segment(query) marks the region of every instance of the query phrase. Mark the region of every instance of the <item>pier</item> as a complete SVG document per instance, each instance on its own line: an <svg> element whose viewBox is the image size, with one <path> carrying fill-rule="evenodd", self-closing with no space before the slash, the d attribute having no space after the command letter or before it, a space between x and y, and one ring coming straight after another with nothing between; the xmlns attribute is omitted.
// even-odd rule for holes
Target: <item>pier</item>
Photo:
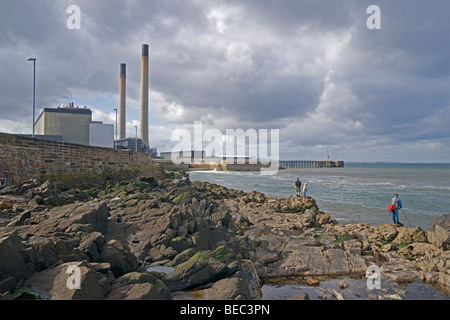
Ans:
<svg viewBox="0 0 450 320"><path fill-rule="evenodd" d="M304 160L294 160L282 161L282 159L279 163L280 168L333 168L344 167L344 161L322 160L324 161Z"/></svg>
<svg viewBox="0 0 450 320"><path fill-rule="evenodd" d="M155 159L154 162L160 164L167 170L177 171L178 170L206 170L229 171L259 171L263 167L268 167L271 165L264 165L259 162L254 164L246 163L242 164L232 163L227 164L226 161L216 161L206 162L202 161L198 162L188 162L176 165L170 160ZM287 161L279 160L279 169L296 168L340 168L344 167L344 161L322 160L324 161L306 160L289 160Z"/></svg>

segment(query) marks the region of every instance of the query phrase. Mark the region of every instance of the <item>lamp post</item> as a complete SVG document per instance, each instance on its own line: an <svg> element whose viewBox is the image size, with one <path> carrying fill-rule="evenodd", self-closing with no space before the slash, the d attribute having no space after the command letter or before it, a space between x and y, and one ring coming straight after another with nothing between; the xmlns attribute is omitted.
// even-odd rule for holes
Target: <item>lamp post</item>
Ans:
<svg viewBox="0 0 450 320"><path fill-rule="evenodd" d="M136 131L135 138L135 151L136 153L138 149L137 146L137 126L134 126Z"/></svg>
<svg viewBox="0 0 450 320"><path fill-rule="evenodd" d="M118 119L117 121L117 113L118 109L116 108L112 109L115 111L115 117L116 115L115 120L116 120L115 131L115 139L114 148L117 149L117 123Z"/></svg>
<svg viewBox="0 0 450 320"><path fill-rule="evenodd" d="M35 68L36 62L36 58L29 57L28 59L27 57L27 61L32 61L33 63L33 118L32 133L33 138L35 135L35 74L36 66Z"/></svg>

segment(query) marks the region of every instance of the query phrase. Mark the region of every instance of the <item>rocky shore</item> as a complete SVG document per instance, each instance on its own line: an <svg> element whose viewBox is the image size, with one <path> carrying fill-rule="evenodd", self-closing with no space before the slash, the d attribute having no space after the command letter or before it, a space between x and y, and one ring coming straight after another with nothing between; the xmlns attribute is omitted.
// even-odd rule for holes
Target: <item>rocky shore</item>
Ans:
<svg viewBox="0 0 450 320"><path fill-rule="evenodd" d="M434 219L426 233L419 227L411 228L387 223L376 227L364 223L340 225L328 214L320 211L313 198L269 198L255 191L248 193L202 182L191 182L187 176L169 173L163 178L143 177L128 181L109 182L75 188L50 182L40 183L33 180L0 189L0 298L7 299L31 297L45 299L225 299L262 299L262 283L270 279L295 276L314 283L316 277L338 278L343 276L364 277L369 266L374 265L380 268L382 275L398 283L409 283L418 279L437 288L446 295L450 295L450 214ZM69 285L75 274L81 280L77 289ZM71 273L75 266L79 273Z"/></svg>

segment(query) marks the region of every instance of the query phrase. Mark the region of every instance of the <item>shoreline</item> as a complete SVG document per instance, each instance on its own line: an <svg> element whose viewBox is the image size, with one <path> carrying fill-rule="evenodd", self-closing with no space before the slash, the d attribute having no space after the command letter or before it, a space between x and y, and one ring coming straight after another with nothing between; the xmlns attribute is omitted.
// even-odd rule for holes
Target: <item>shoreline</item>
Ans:
<svg viewBox="0 0 450 320"><path fill-rule="evenodd" d="M0 252L12 258L0 264L0 294L11 298L20 296L18 289L29 288L59 299L173 299L177 292L192 291L190 299L226 300L237 299L258 300L262 298L262 289L265 279L293 277L316 278L326 276L334 279L351 276L363 277L369 265L378 265L382 275L397 283L411 283L418 279L439 288L445 295L449 296L450 280L448 269L450 252L439 228L439 235L423 231L420 227L410 228L385 224L375 227L364 223L340 225L328 214L319 210L314 198L271 198L254 191L248 193L205 182L191 182L184 173L167 173L165 180L146 177L68 189L62 184L30 182L0 190ZM65 288L65 268L75 263L85 276L80 290L72 291ZM145 271L152 266L173 267L172 273ZM207 285L205 289L191 291Z"/></svg>
<svg viewBox="0 0 450 320"><path fill-rule="evenodd" d="M365 221L375 226L392 221L387 209L394 192L399 192L404 206L404 211L400 212L400 221L409 226L408 221L404 216L405 212L413 226L420 225L423 230L427 229L431 221L441 215L448 213L448 179L444 179L449 171L440 165L436 171L428 166L423 169L407 166L384 165L381 169L377 166L371 165L363 165L355 167L350 165L345 168L337 169L287 169L280 172L275 177L263 177L255 173L229 173L195 172L189 173L192 180L206 181L220 184L226 187L243 190L247 192L254 190L264 193L266 196L283 197L296 194L292 183L298 176L302 182L309 182L309 194L315 198L320 209L328 212L341 223L356 223Z"/></svg>

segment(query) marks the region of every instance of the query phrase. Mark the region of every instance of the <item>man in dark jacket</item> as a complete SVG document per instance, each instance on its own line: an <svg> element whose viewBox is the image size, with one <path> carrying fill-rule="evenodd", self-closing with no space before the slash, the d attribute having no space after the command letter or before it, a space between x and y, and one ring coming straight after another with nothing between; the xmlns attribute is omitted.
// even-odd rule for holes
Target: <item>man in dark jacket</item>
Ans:
<svg viewBox="0 0 450 320"><path fill-rule="evenodd" d="M296 181L295 180L296 192L296 196L299 197L300 197L301 193L301 188L302 184L300 180L299 179L298 177Z"/></svg>

